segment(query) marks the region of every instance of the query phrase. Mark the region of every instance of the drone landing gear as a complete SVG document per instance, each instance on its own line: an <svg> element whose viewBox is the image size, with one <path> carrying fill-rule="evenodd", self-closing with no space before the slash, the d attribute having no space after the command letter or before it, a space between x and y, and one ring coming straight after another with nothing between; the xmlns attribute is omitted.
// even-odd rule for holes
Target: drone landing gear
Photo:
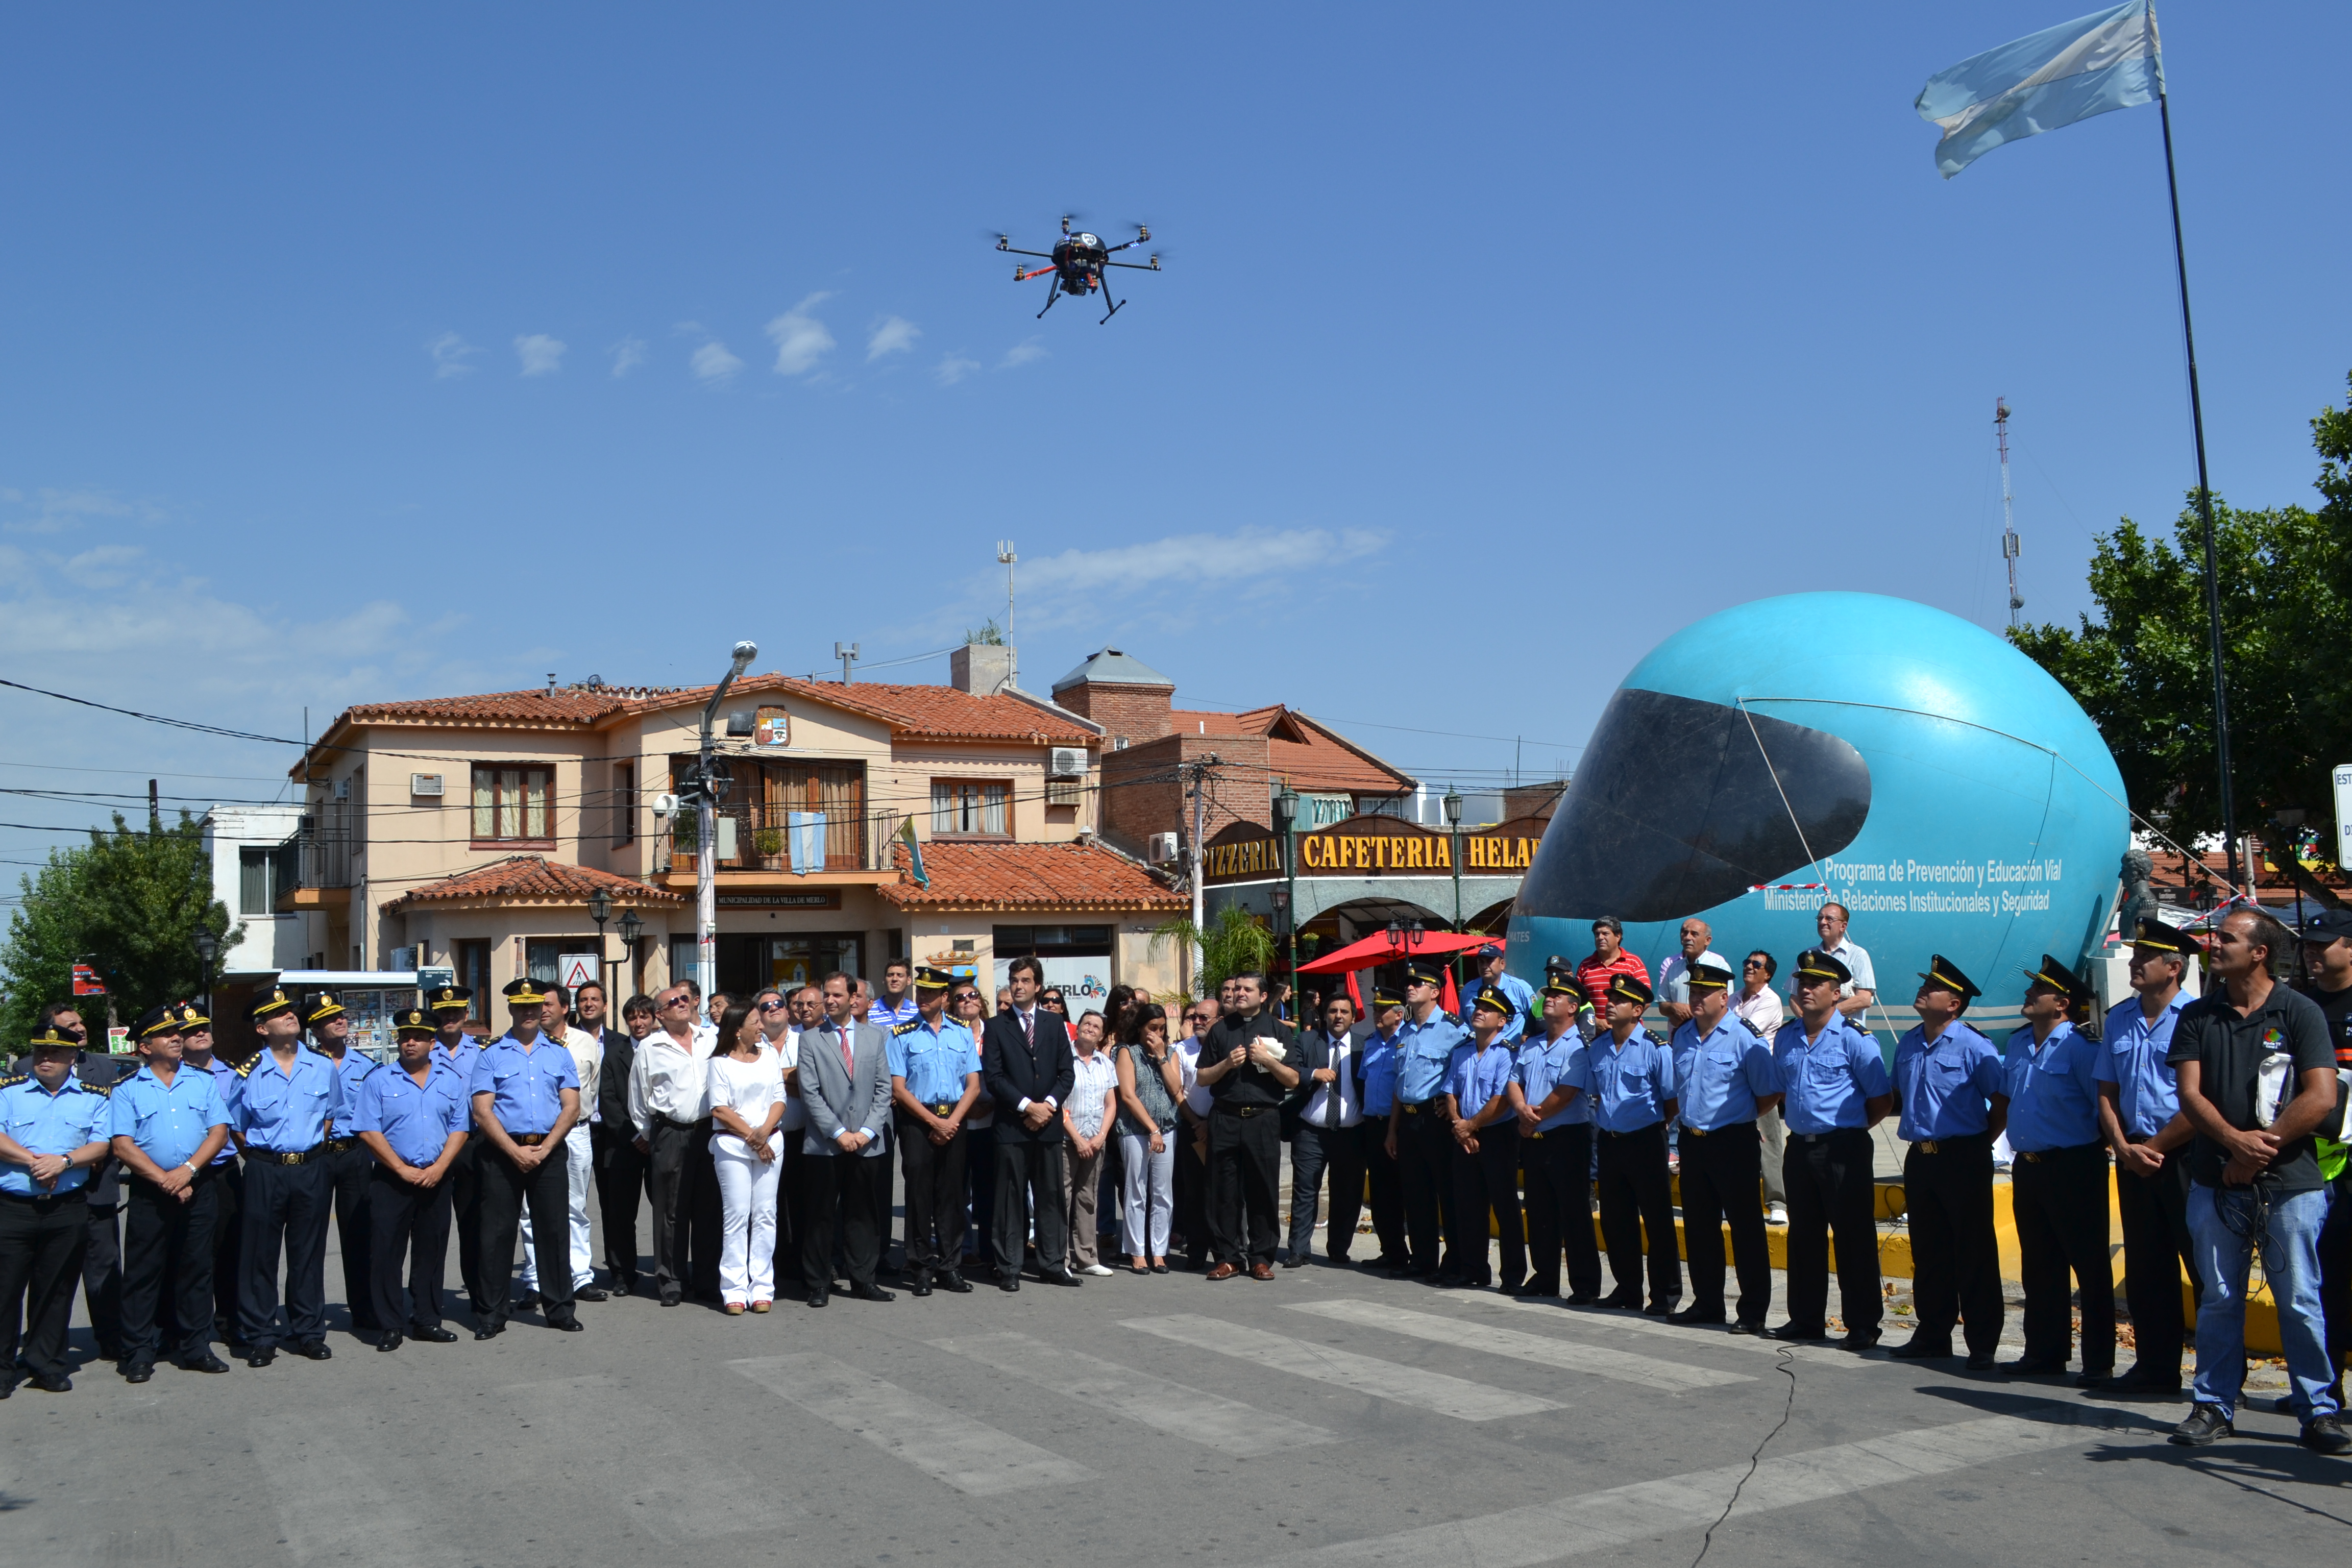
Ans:
<svg viewBox="0 0 2352 1568"><path fill-rule="evenodd" d="M1109 303L1109 308L1105 316L1097 324L1107 324L1113 315L1122 307L1124 302L1112 300L1108 289L1107 278L1103 283L1103 290L1106 300Z"/></svg>
<svg viewBox="0 0 2352 1568"><path fill-rule="evenodd" d="M1060 285L1058 279L1049 287L1049 295L1047 305L1037 313L1036 319L1042 320L1043 316L1051 310L1060 296Z"/></svg>

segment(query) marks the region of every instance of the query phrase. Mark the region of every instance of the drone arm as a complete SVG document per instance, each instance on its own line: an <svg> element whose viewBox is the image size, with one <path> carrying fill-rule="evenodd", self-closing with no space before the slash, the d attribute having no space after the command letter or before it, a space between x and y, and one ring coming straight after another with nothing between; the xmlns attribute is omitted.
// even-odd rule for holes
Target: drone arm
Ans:
<svg viewBox="0 0 2352 1568"><path fill-rule="evenodd" d="M1054 267L1049 266L1045 268L1030 270L1016 272L1016 282L1030 280L1055 270Z"/></svg>
<svg viewBox="0 0 2352 1568"><path fill-rule="evenodd" d="M1000 251L1014 255L1034 257L1051 259L1052 252L1035 252L1007 246L999 246Z"/></svg>
<svg viewBox="0 0 2352 1568"><path fill-rule="evenodd" d="M1157 271L1160 269L1156 259L1147 264L1127 263L1106 261L1103 265L1109 267L1124 268L1131 269L1152 270Z"/></svg>

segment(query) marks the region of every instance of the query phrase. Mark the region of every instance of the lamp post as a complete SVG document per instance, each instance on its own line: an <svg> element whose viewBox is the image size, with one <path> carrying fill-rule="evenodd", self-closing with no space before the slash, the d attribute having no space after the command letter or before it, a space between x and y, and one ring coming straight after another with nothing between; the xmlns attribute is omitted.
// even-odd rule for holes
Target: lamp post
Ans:
<svg viewBox="0 0 2352 1568"><path fill-rule="evenodd" d="M1290 912L1295 903L1296 847L1295 826L1299 796L1287 782L1274 798L1273 808L1276 827L1282 838L1285 880L1283 887L1276 891L1276 902L1284 930L1286 964L1295 988L1297 958L1296 927Z"/></svg>
<svg viewBox="0 0 2352 1568"><path fill-rule="evenodd" d="M634 909L626 909L619 920L619 932L625 945L626 961L629 965L631 976L629 990L633 993L640 989L637 958L637 946L644 922Z"/></svg>
<svg viewBox="0 0 2352 1568"><path fill-rule="evenodd" d="M1459 829L1464 805L1463 798L1457 789L1450 788L1442 800L1451 837L1450 855L1454 898L1453 929L1458 932L1461 926L1461 842Z"/></svg>
<svg viewBox="0 0 2352 1568"><path fill-rule="evenodd" d="M199 958L202 973L201 991L204 1014L209 1018L212 1011L212 991L214 966L221 947L219 937L208 931L200 930L194 938L193 944Z"/></svg>
<svg viewBox="0 0 2352 1568"><path fill-rule="evenodd" d="M700 719L696 787L698 836L697 865L697 976L702 996L709 997L716 989L715 930L715 895L717 805L724 787L714 779L712 721L730 687L757 655L757 644L746 639L734 645L730 668L716 688Z"/></svg>
<svg viewBox="0 0 2352 1568"><path fill-rule="evenodd" d="M611 900L605 889L600 887L592 893L587 907L590 917L598 930L597 952L599 983L605 985L609 1011L610 995L604 970L605 949L604 928L612 914Z"/></svg>

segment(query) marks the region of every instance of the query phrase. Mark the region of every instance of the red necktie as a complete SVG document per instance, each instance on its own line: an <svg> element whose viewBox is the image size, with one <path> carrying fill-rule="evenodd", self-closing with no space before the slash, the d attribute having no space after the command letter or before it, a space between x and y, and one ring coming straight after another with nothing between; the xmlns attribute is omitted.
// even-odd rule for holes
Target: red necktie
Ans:
<svg viewBox="0 0 2352 1568"><path fill-rule="evenodd" d="M1024 1041L1033 1047L1034 1043L1034 1015L1033 1011L1023 1016L1024 1019Z"/></svg>
<svg viewBox="0 0 2352 1568"><path fill-rule="evenodd" d="M839 1036L845 1060L845 1070L854 1078L854 1055L852 1040L847 1029L844 1029Z"/></svg>

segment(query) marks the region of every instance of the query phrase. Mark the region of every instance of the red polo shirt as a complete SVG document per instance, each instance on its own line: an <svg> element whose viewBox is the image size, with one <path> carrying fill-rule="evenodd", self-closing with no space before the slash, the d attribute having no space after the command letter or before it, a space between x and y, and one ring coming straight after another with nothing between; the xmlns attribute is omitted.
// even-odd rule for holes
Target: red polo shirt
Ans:
<svg viewBox="0 0 2352 1568"><path fill-rule="evenodd" d="M1614 959L1604 963L1595 953L1578 963L1574 977L1583 989L1599 1016L1605 1019L1609 1004L1607 989L1616 976L1632 973L1646 985L1651 983L1646 965L1641 958L1622 947Z"/></svg>

